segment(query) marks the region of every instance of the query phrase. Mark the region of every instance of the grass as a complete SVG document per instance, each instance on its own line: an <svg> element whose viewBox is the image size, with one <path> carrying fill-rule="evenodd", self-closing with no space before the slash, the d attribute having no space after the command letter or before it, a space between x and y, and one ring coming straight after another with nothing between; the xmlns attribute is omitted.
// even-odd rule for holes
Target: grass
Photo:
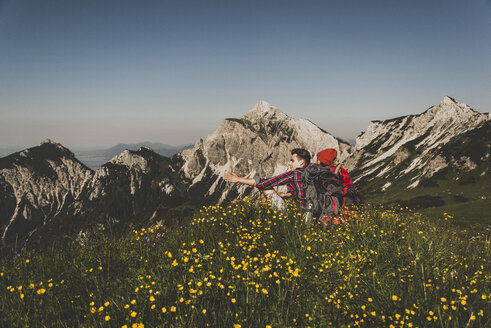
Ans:
<svg viewBox="0 0 491 328"><path fill-rule="evenodd" d="M486 199L484 200L471 200L467 202L456 202L447 205L443 208L435 207L422 210L425 216L429 218L440 217L442 211L447 211L454 216L453 222L459 226L478 229L482 229L491 226L491 213L489 210L491 207L491 199Z"/></svg>
<svg viewBox="0 0 491 328"><path fill-rule="evenodd" d="M418 197L424 197L432 196L441 199L445 204L441 206L434 206L422 205L421 212L429 219L433 218L438 219L445 212L449 213L455 218L454 222L462 227L479 226L482 230L491 224L491 214L489 205L490 199L489 187L491 180L487 175L485 176L476 178L477 183L462 184L449 180L437 180L438 186L419 186L413 189L406 189L407 182L400 183L396 183L383 193L373 195L370 201L388 204L400 203L416 199ZM459 201L455 199L461 196L464 201ZM368 191L367 195L372 195Z"/></svg>
<svg viewBox="0 0 491 328"><path fill-rule="evenodd" d="M26 252L0 266L0 327L19 327L308 327L490 327L490 237L452 227L450 215L441 214L441 222L427 221L420 214L407 210L366 207L351 215L346 225L331 226L326 229L316 224L305 224L297 208L291 204L284 212L274 211L269 205L244 199L223 207L206 207L188 224L169 230L162 226L153 226L131 231L121 236L98 236L86 241L85 247L75 246L61 250L55 247L42 252Z"/></svg>

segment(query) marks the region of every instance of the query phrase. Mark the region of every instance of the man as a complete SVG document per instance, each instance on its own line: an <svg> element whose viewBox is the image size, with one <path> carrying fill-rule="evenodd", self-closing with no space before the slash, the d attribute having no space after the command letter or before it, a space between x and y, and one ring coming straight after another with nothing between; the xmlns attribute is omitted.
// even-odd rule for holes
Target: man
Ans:
<svg viewBox="0 0 491 328"><path fill-rule="evenodd" d="M256 187L262 191L262 195L270 198L275 206L280 208L284 205L283 198L295 198L303 207L305 204L305 194L302 185L301 170L309 164L310 164L311 156L307 150L298 148L291 151L291 158L289 163L290 171L284 173L280 175L264 179L257 178L251 179L239 177L235 174L226 174L224 177L227 182L240 183ZM288 189L288 193L276 193L272 188L279 185L286 185Z"/></svg>

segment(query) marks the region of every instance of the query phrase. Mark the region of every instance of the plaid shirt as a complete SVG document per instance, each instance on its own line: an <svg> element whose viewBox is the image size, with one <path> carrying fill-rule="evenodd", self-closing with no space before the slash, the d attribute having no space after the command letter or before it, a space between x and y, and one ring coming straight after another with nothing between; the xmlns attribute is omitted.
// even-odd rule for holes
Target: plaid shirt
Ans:
<svg viewBox="0 0 491 328"><path fill-rule="evenodd" d="M261 179L256 183L256 187L261 190L265 190L270 189L275 186L282 185L287 185L288 190L292 195L292 196L297 198L304 207L305 203L305 193L302 184L301 171L297 170L292 170L294 171L289 171L280 175L265 179ZM306 164L302 168L308 165Z"/></svg>

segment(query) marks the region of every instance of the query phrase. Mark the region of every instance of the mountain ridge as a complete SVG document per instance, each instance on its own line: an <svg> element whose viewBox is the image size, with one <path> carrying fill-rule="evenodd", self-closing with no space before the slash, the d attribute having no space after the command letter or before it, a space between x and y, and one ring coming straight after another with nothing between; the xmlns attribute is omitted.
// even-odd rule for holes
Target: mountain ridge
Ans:
<svg viewBox="0 0 491 328"><path fill-rule="evenodd" d="M358 138L353 155L346 161L346 166L351 170L352 176L367 199L391 203L420 203L419 208L427 208L451 205L465 194L472 199L489 199L489 191L484 187L490 183L488 171L490 166L489 160L490 148L488 139L491 122L489 113L481 113L447 96L438 105L432 106L422 113L389 120L370 123L367 131ZM475 143L474 148L479 148L479 156L470 157L469 149L461 146L468 143L471 135ZM472 220L485 223L488 214L475 212ZM476 187L470 189L461 184L462 179L471 179ZM461 216L469 216L469 209L462 207L456 212ZM449 148L450 143L455 146L456 152ZM472 204L481 209L482 204ZM433 198L434 202L426 201Z"/></svg>
<svg viewBox="0 0 491 328"><path fill-rule="evenodd" d="M221 203L248 195L254 196L258 193L253 187L227 184L223 179L223 174L233 172L249 178L271 176L286 171L291 148L307 148L314 154L325 148L338 149L339 160L344 162L365 198L371 201L414 203L427 193L437 195L433 205L449 203L453 199L464 204L463 200L476 201L490 199L485 187L488 180L490 149L486 136L491 132L489 114L479 112L446 96L441 102L422 113L383 121L373 121L352 146L322 129L309 120L290 117L265 101L260 101L240 119L232 118L224 119L215 130L204 139L200 139L191 147L176 154L171 158L159 155L149 147L143 146L136 150L125 150L113 157L98 169L92 170L79 161L69 149L48 139L34 147L0 158L0 226L3 246L10 244L18 237L29 238L59 224L72 226L70 231L83 235L97 230L101 224L131 222L135 220L166 220L187 214L196 205ZM449 186L457 186L445 194L441 191ZM465 190L470 183L476 191L469 192Z"/></svg>

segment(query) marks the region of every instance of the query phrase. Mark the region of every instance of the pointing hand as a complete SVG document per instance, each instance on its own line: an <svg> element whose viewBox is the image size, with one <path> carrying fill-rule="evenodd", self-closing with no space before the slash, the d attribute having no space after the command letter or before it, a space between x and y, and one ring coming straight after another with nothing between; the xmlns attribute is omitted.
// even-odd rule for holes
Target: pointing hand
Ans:
<svg viewBox="0 0 491 328"><path fill-rule="evenodd" d="M234 173L230 174L225 174L224 177L225 181L234 183L238 182L239 177L235 174Z"/></svg>

